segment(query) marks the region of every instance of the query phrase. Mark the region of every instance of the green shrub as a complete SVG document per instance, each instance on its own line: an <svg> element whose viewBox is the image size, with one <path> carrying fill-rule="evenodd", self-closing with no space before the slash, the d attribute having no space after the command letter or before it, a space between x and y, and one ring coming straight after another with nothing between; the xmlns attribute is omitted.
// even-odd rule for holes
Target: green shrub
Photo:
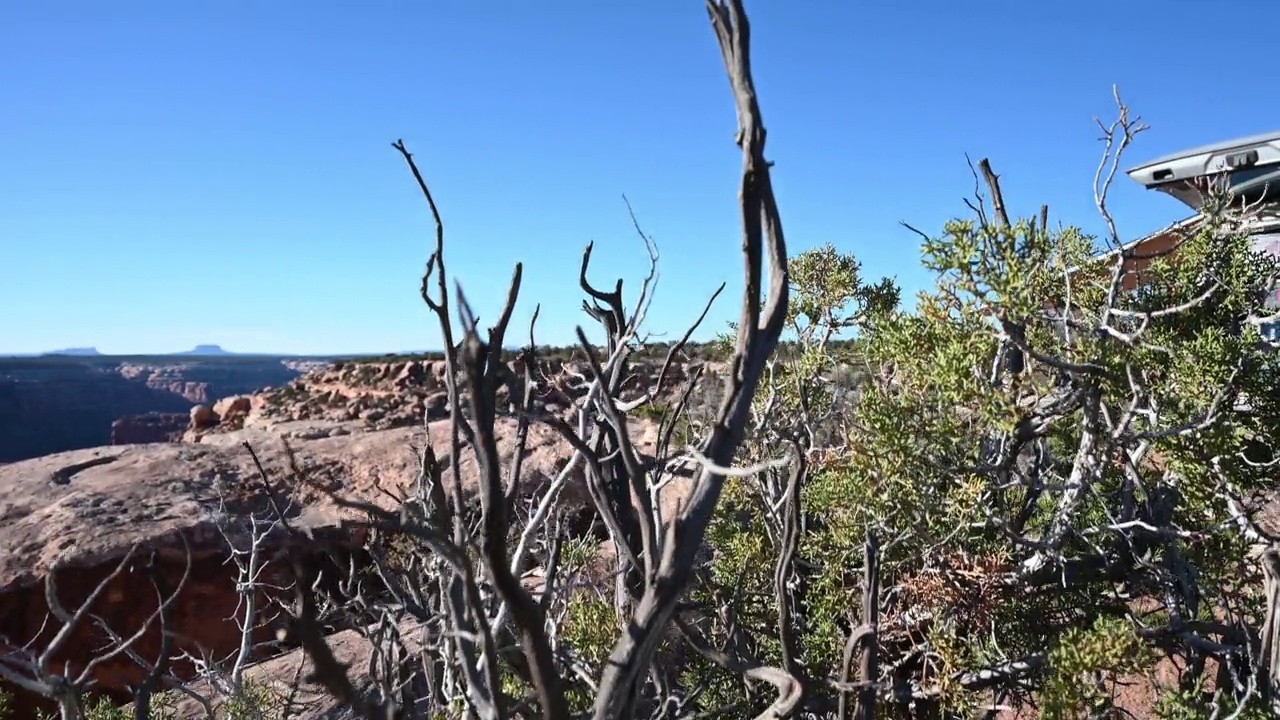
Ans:
<svg viewBox="0 0 1280 720"><path fill-rule="evenodd" d="M1184 239L1177 254L1151 264L1146 288L1110 299L1110 267L1093 269L1095 239L1072 227L1051 231L1034 221L953 220L922 246L923 263L937 278L911 311L898 309L892 283L865 285L852 258L822 247L793 260L794 340L779 352L769 386L756 395L762 418L740 453L744 465L779 455L798 416L828 417L829 449L813 453L802 489L803 528L788 601L795 607L801 666L810 677L808 709L830 712L837 696L827 683L859 618L864 544L870 531L887 540L881 554L881 668L904 663L942 717L963 717L997 697L1009 705L1035 699L1047 717L1082 717L1108 702L1107 684L1122 674L1149 673L1159 658L1175 658L1181 667L1202 667L1209 651L1164 641L1171 622L1199 623L1215 642L1242 652L1263 609L1257 591L1261 579L1228 502L1269 487L1270 438L1280 432L1279 363L1250 323L1277 274L1276 262L1252 251L1248 236L1228 218L1213 216ZM737 634L761 663L782 663L774 573L781 547L758 482L730 480L707 539L713 553L707 584L693 594L704 609L733 605ZM1205 678L1186 671L1162 708L1166 718L1212 709L1194 691ZM695 662L685 684L710 686L705 708L742 694L729 675ZM1017 682L979 683L973 674L1030 657ZM857 402L831 392L831 368L849 367ZM1023 339L1024 370L1014 374L1007 360L1017 332ZM857 334L844 345L829 342L831 326ZM1228 691L1220 701L1233 708L1242 700ZM1237 608L1228 617L1214 619L1214 609ZM1134 609L1140 601L1158 609L1143 615ZM1065 329L1061 307L1072 312Z"/></svg>

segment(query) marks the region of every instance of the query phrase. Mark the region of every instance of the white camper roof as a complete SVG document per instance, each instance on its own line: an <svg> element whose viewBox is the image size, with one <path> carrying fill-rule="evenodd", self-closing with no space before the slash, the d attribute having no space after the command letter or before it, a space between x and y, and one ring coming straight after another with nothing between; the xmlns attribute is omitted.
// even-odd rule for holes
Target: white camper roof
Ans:
<svg viewBox="0 0 1280 720"><path fill-rule="evenodd" d="M1166 155L1127 170L1129 177L1149 188L1167 183L1192 179L1218 173L1280 165L1280 130L1193 148Z"/></svg>
<svg viewBox="0 0 1280 720"><path fill-rule="evenodd" d="M1167 155L1130 169L1125 173L1132 179L1147 188L1163 192L1175 198L1193 210L1200 211L1212 184L1225 177L1225 189L1235 197L1251 203L1276 201L1280 191L1280 131L1276 131L1198 147Z"/></svg>

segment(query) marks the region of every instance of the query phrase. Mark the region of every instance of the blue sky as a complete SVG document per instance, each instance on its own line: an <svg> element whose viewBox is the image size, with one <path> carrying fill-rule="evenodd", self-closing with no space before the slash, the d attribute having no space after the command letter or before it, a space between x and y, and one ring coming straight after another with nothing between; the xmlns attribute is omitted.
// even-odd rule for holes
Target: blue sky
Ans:
<svg viewBox="0 0 1280 720"><path fill-rule="evenodd" d="M439 346L439 333L416 293L432 230L426 208L391 142L404 137L432 185L447 224L447 261L484 320L494 319L515 261L526 262L518 325L542 302L539 342L567 343L582 314L575 276L583 245L595 240L594 278L638 280L645 255L622 202L624 192L663 255L650 328L677 334L721 281L730 281L708 330L735 316L740 269L735 198L740 160L732 139L735 113L702 1L605 2L246 0L0 2L0 353L91 345L111 353L168 352L214 342L232 350L296 353L380 352ZM1100 146L1092 116L1112 117L1111 83L1152 126L1129 156L1134 162L1188 146L1278 128L1276 99L1257 80L1274 58L1248 31L1280 21L1280 3L1252 0L1215 14L1190 1L915 3L746 1L754 29L753 57L783 220L792 251L829 242L860 257L869 276L895 275L909 295L930 281L918 264L918 241L899 221L932 231L961 213L972 183L964 156L991 157L1014 211L1030 214L1047 201L1054 219L1098 230L1090 189ZM1185 215L1178 203L1121 179L1112 198L1123 233L1140 235Z"/></svg>

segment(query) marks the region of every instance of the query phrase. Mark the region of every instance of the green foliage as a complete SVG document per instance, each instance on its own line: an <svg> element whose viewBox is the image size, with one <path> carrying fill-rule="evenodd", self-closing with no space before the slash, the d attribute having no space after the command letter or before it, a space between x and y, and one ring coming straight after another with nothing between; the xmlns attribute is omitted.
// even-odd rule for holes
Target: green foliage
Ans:
<svg viewBox="0 0 1280 720"><path fill-rule="evenodd" d="M645 403L634 409L631 414L638 419L656 423L663 421L671 413L671 408L664 403L655 401Z"/></svg>
<svg viewBox="0 0 1280 720"><path fill-rule="evenodd" d="M1160 694L1153 708L1156 716L1162 720L1201 720L1212 717L1231 718L1238 720L1266 720L1276 717L1260 698L1255 696L1247 700L1243 708L1226 697L1219 696L1215 701L1214 693L1206 690L1204 676L1197 678L1191 687L1186 689L1174 688Z"/></svg>
<svg viewBox="0 0 1280 720"><path fill-rule="evenodd" d="M1099 617L1090 628L1072 628L1064 632L1049 655L1049 673L1040 699L1041 717L1045 720L1065 720L1094 717L1112 702L1115 677L1150 670L1156 659L1155 653L1135 635L1131 627L1122 619Z"/></svg>
<svg viewBox="0 0 1280 720"><path fill-rule="evenodd" d="M86 702L85 715L86 720L132 720L132 713L126 708L115 704L108 698L100 696Z"/></svg>
<svg viewBox="0 0 1280 720"><path fill-rule="evenodd" d="M674 424L670 437L670 441L673 448L682 448L698 442L700 438L695 427L693 408L685 407L679 412L669 404L655 400L641 405L633 410L631 414L638 419L644 420L658 425L664 429Z"/></svg>
<svg viewBox="0 0 1280 720"><path fill-rule="evenodd" d="M269 685L246 680L237 693L222 699L221 704L216 707L216 720L283 720L290 716L288 698L282 693ZM83 703L83 720L134 720L134 711L132 707L118 705L105 695L90 695ZM176 689L153 694L150 703L150 720L173 720L178 717L177 706L182 696ZM13 710L5 703L12 698L0 691L0 720L4 719ZM57 720L56 713L42 712L37 714L38 720Z"/></svg>
<svg viewBox="0 0 1280 720"><path fill-rule="evenodd" d="M226 720L284 720L289 714L289 704L287 696L267 684L254 682L246 679L237 692L226 698L221 710Z"/></svg>
<svg viewBox="0 0 1280 720"><path fill-rule="evenodd" d="M584 667L591 668L603 667L616 639L618 630L613 604L607 599L590 591L583 591L569 602L562 631L564 641ZM575 712L588 712L595 699L588 686L577 677L567 678L566 692L571 709Z"/></svg>
<svg viewBox="0 0 1280 720"><path fill-rule="evenodd" d="M589 536L566 538L563 542L560 558L560 566L565 573L573 574L586 571L597 556L599 548L597 540Z"/></svg>
<svg viewBox="0 0 1280 720"><path fill-rule="evenodd" d="M755 405L762 418L740 452L743 464L777 456L797 417L828 418L804 482L796 596L803 611L800 663L812 677L830 677L860 610L862 550L869 530L890 539L880 557L884 602L880 634L882 663L895 663L924 646L930 649L915 664L916 682L933 687L938 712L964 714L979 698L954 678L1020 658L1048 655L1048 671L1026 676L1047 717L1076 717L1106 701L1105 685L1081 681L1150 671L1159 657L1196 651L1154 645L1134 634L1134 602L1155 605L1140 623L1157 628L1175 614L1188 620L1240 624L1259 616L1258 570L1246 557L1248 542L1229 519L1228 490L1238 496L1270 487L1271 438L1280 434L1280 365L1251 322L1280 271L1274 259L1253 252L1248 236L1225 219L1212 217L1183 239L1177 251L1143 268L1144 287L1113 290L1113 261L1094 259L1095 239L1072 227L1050 231L1026 219L1007 226L955 219L922 245L922 261L937 279L909 311L899 308L892 282L863 283L858 262L826 245L791 259L793 341L782 350ZM729 479L707 539L713 551L707 586L693 593L707 607L735 607L735 621L759 662L780 663L774 573L780 546L769 530L769 512L752 479ZM731 678L694 663L708 708L742 694ZM829 380L836 368L857 368L858 387L844 393ZM811 684L810 708L829 708L835 697L820 684ZM1106 566L1110 575L1082 573L1063 583L1061 566ZM1006 363L1016 340L1024 347L1024 372L1013 374ZM1178 708L1209 708L1193 693L1164 708L1168 718ZM1227 606L1251 609L1224 621L1212 612ZM856 338L842 347L829 341L849 330ZM1008 698L1029 697L1010 685Z"/></svg>
<svg viewBox="0 0 1280 720"><path fill-rule="evenodd" d="M853 255L839 252L830 243L804 252L790 259L788 269L792 286L792 293L789 305L790 321L802 335L805 331L838 334L847 329L853 329L894 310L900 302L900 291L889 277L870 285L863 282L861 263Z"/></svg>
<svg viewBox="0 0 1280 720"><path fill-rule="evenodd" d="M130 708L117 705L108 697L101 695L95 695L85 699L83 703L83 716L85 720L133 720L133 713ZM174 717L173 704L165 701L158 694L153 702L151 717L154 720L170 720ZM59 715L45 711L37 712L37 720L56 720Z"/></svg>
<svg viewBox="0 0 1280 720"><path fill-rule="evenodd" d="M1094 393L1113 420L1130 424L1109 428L1112 445L1086 451L1099 468L1066 528L1065 552L1094 555L1097 542L1112 543L1094 530L1113 523L1135 491L1148 512L1172 512L1166 522L1195 535L1196 541L1155 544L1149 536L1133 540L1163 562L1190 568L1208 588L1238 583L1244 573L1242 539L1222 523L1221 471L1251 434L1249 426L1274 428L1275 419L1230 411L1243 388L1272 386L1276 365L1241 319L1259 307L1262 292L1275 276L1275 266L1250 251L1247 237L1212 224L1191 235L1175 254L1150 266L1148 287L1110 302L1110 273L1063 280L1066 269L1088 265L1092 240L1074 229L1045 233L1024 221L1006 229L955 220L945 227L943 237L924 243L924 264L938 274L937 290L920 295L916 314L900 314L877 325L865 348L872 362L892 369L893 380L868 390L858 408L851 473L877 486L872 497L891 498L869 508L882 522L911 531L900 556L886 561L904 573L942 542L1015 564L1033 553L1000 531L993 510L1019 507L1031 491L1001 491L999 472L979 472L994 437L1014 442L1029 416L1028 406L1068 386ZM1106 585L1060 591L1051 603L1008 597L1000 605L1025 609L1021 624L999 623L993 633L1010 657L1057 646L1060 660L1115 671L1113 656L1062 654L1109 622L1098 599ZM1091 409L1077 401L1063 415L1040 420L1046 449L1065 474L1081 449L1081 422ZM1020 378L993 388L990 368L1009 326L1024 328L1027 343L1044 361ZM1026 528L1033 537L1046 533L1059 498L1047 492L1031 509ZM1145 464L1126 472L1121 453L1133 453L1145 442L1164 467ZM1258 489L1266 482L1257 472L1234 466L1229 478L1238 489ZM1069 308L1077 322L1067 330L1045 308ZM1160 570L1133 568L1143 583L1163 583ZM1207 278L1230 278L1205 300ZM1107 320L1117 327L1115 333L1090 331L1090 326ZM1153 412L1125 417L1128 406L1159 408ZM1202 420L1217 401L1222 409L1210 424ZM1102 556L1125 557L1124 551L1105 549Z"/></svg>
<svg viewBox="0 0 1280 720"><path fill-rule="evenodd" d="M774 458L791 445L787 438L803 438L802 444L818 453L843 440L832 433L857 385L831 381L859 377L861 342L840 335L860 335L873 321L891 314L898 302L898 291L892 280L864 283L859 261L828 244L796 255L788 261L793 293L789 304L791 337L780 348L770 369L768 387L757 394L753 405L760 422L738 454L743 464ZM799 660L813 677L827 677L838 660L846 631L840 629L849 616L865 534L863 503L874 499L870 486L850 487L848 474L835 464L819 463L808 477L802 500L811 530L801 539L800 558L809 567ZM751 655L764 663L779 664L783 650L777 631L777 607L773 590L775 566L780 549L766 519L769 510L754 478L728 478L706 541L714 551L707 583L694 589L693 600L709 608L734 607L731 624L715 612L704 631L723 642L738 628L747 628ZM741 680L717 666L695 658L682 680L686 687L700 691L700 706L709 710L742 701ZM733 344L728 332L718 339L726 352Z"/></svg>

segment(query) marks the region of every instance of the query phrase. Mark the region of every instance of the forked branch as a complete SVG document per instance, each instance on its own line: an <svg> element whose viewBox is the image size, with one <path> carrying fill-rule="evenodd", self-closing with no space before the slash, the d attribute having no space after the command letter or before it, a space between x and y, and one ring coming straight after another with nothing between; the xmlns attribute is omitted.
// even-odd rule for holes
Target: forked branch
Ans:
<svg viewBox="0 0 1280 720"><path fill-rule="evenodd" d="M678 602L690 582L695 559L718 502L725 478L717 469L731 465L749 419L751 404L767 360L773 354L786 319L789 290L785 239L771 183L770 166L764 155L766 133L752 78L750 59L750 27L741 0L707 0L706 6L720 48L736 106L738 122L737 143L742 150L743 166L739 197L743 231L744 287L735 348L717 423L701 450L716 467L704 466L683 509L665 531L657 572L635 609L630 626L614 647L600 681L594 712L595 719L625 717L637 681L646 672ZM768 289L762 308L763 275L766 256L769 270Z"/></svg>

